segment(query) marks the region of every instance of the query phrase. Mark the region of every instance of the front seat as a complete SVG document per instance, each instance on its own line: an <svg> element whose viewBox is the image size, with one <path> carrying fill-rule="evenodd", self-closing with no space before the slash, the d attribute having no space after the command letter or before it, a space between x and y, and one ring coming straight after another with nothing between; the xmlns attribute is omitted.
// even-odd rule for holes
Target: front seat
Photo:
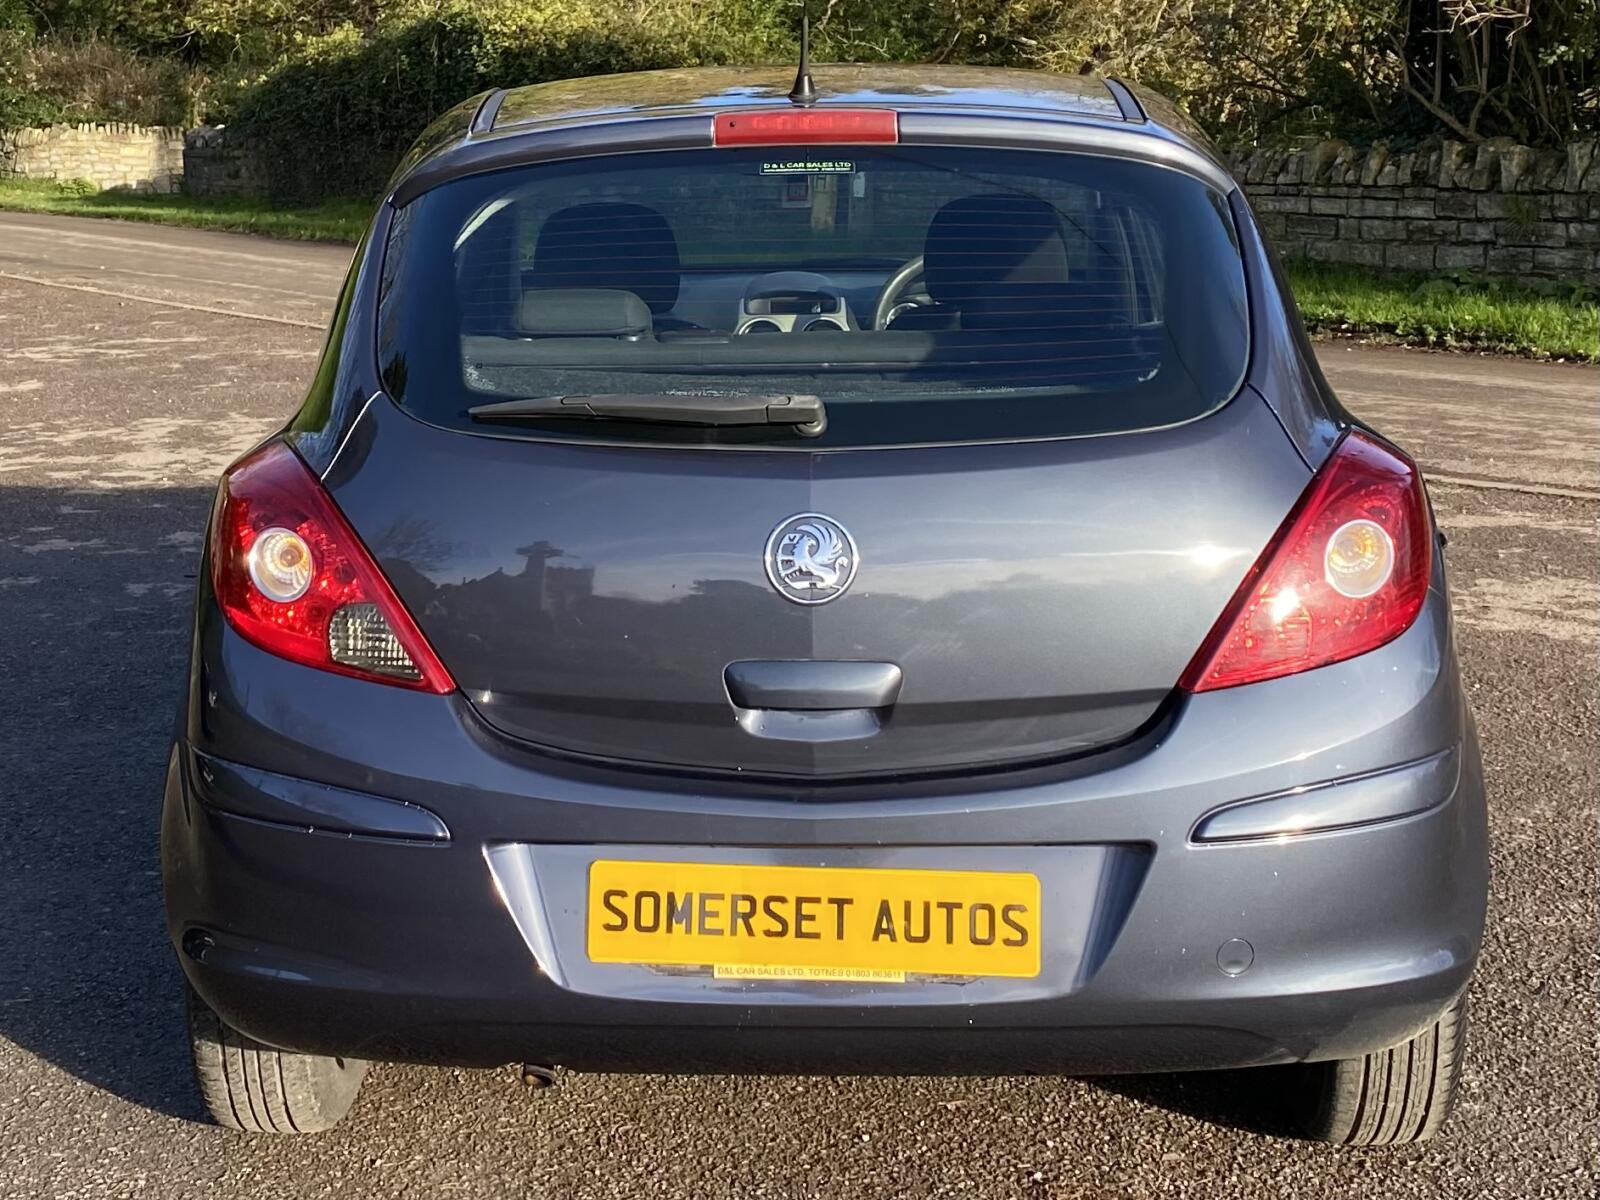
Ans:
<svg viewBox="0 0 1600 1200"><path fill-rule="evenodd" d="M600 289L633 292L648 306L656 330L699 328L691 323L669 315L679 297L681 266L676 239L669 224L659 212L644 205L616 202L598 202L571 206L553 213L541 227L530 267L523 272L523 289Z"/></svg>
<svg viewBox="0 0 1600 1200"><path fill-rule="evenodd" d="M892 328L932 330L1016 327L1019 323L1037 325L1041 317L1059 312L1069 298L1068 256L1055 209L1044 200L1017 193L988 193L960 198L942 205L930 222L924 244L924 284L935 306L907 310L892 322Z"/></svg>

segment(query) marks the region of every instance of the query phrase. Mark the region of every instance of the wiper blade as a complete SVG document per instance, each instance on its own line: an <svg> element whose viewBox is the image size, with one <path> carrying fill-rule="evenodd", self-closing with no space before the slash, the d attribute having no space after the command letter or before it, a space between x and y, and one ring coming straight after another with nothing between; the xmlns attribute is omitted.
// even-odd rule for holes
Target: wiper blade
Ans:
<svg viewBox="0 0 1600 1200"><path fill-rule="evenodd" d="M466 411L477 421L507 421L551 419L617 420L704 426L762 425L791 426L801 436L817 437L826 429L826 412L820 397L811 395L729 394L577 394L530 397L474 406Z"/></svg>

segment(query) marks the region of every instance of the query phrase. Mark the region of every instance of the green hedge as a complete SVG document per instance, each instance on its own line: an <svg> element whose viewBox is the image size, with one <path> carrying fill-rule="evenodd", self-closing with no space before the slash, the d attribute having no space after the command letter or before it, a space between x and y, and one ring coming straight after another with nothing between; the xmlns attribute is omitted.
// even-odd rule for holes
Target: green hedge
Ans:
<svg viewBox="0 0 1600 1200"><path fill-rule="evenodd" d="M757 62L792 54L791 34L768 5L741 0L705 0L701 3L664 2L651 7L652 19L645 24L636 5L603 2L577 9L567 3L445 3L414 19L397 21L365 34L351 27L305 41L295 56L242 97L231 123L262 157L275 199L301 201L376 192L411 140L434 118L460 100L494 86L617 72L716 62Z"/></svg>
<svg viewBox="0 0 1600 1200"><path fill-rule="evenodd" d="M160 110L243 126L267 152L274 193L298 199L374 191L407 143L436 113L487 87L684 64L793 62L799 0L0 0L0 130L64 113L81 120ZM1383 138L1399 148L1436 135L1472 142L1498 137L1557 147L1600 132L1600 3L1584 0L1087 0L812 0L818 61L903 61L1015 65L1070 73L1089 69L1138 79L1177 100L1220 141L1251 144L1331 135L1357 142Z"/></svg>
<svg viewBox="0 0 1600 1200"><path fill-rule="evenodd" d="M34 39L33 24L22 0L0 0L0 132L29 125L46 124L58 118L60 110L50 97L38 94L25 78L24 61Z"/></svg>
<svg viewBox="0 0 1600 1200"><path fill-rule="evenodd" d="M1473 141L1496 135L1549 146L1594 133L1600 121L1600 6L1593 0L1533 0L1487 8L1472 0L1149 0L814 0L818 60L959 62L1039 67L1068 73L1091 68L1137 78L1180 101L1221 140L1251 141L1332 133L1352 140L1385 137L1398 144L1437 134ZM351 0L189 0L223 14L246 15L275 4L306 19L311 30L276 48L264 80L243 94L233 118L271 145L275 191L301 200L349 189L371 190L429 117L485 87L658 67L793 60L798 4L755 0L386 0L336 26L318 25L315 12L353 12Z"/></svg>

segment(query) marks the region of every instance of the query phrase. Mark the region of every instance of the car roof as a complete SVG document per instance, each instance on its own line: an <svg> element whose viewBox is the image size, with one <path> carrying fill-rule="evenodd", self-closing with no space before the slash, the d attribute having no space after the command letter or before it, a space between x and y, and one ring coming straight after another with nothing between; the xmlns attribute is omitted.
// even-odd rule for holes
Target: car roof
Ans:
<svg viewBox="0 0 1600 1200"><path fill-rule="evenodd" d="M447 112L419 138L390 182L391 195L401 204L446 179L524 161L645 149L688 148L709 144L710 120L718 112L792 108L793 68L762 66L684 68L569 79L483 93ZM902 115L902 140L931 141L953 134L968 145L1020 141L1017 129L1030 127L1034 140L1060 140L1062 129L1078 128L1086 139L1120 147L1115 152L1180 166L1226 190L1227 170L1199 128L1161 96L1112 78L989 67L887 64L816 64L811 69L817 97L807 107L888 108ZM942 135L904 136L909 120Z"/></svg>
<svg viewBox="0 0 1600 1200"><path fill-rule="evenodd" d="M1065 76L1032 71L983 67L835 64L812 67L818 104L886 107L901 111L927 107L1022 111L1038 116L1142 119L1142 113L1127 111L1104 79L1093 76ZM652 71L530 85L506 91L497 108L492 129L670 111L787 108L795 71L792 67L713 67Z"/></svg>

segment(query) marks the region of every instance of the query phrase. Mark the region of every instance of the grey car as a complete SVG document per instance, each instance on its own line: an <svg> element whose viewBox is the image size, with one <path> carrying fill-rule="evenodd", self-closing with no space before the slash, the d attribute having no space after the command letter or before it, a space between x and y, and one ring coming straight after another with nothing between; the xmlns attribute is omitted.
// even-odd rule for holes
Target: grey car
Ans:
<svg viewBox="0 0 1600 1200"><path fill-rule="evenodd" d="M1258 1067L1266 1108L1296 1114L1305 1136L1360 1146L1418 1141L1438 1130L1455 1097L1488 882L1481 755L1454 656L1443 550L1418 470L1406 454L1346 413L1327 386L1245 198L1199 133L1157 96L1114 80L955 67L826 66L790 88L786 71L692 69L547 84L481 95L441 116L400 165L355 255L308 399L282 430L227 470L211 518L185 695L167 772L161 851L170 936L190 988L190 1033L201 1092L218 1122L252 1131L311 1132L341 1119L372 1060L677 1072L1106 1073Z"/></svg>

